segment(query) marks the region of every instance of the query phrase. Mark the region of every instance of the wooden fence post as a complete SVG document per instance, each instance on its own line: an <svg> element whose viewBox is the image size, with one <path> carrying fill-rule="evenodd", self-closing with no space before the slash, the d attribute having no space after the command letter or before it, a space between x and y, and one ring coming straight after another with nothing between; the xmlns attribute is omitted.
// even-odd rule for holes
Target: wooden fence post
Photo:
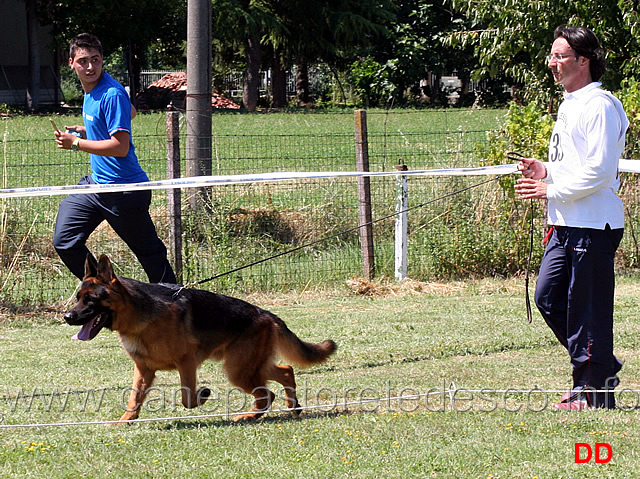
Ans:
<svg viewBox="0 0 640 479"><path fill-rule="evenodd" d="M357 179L360 217L360 236L363 264L363 276L370 280L374 278L375 274L375 265L373 235L371 203L370 184L370 177L360 177ZM369 168L368 139L367 133L366 110L355 110L355 117L356 162L357 171L368 172Z"/></svg>
<svg viewBox="0 0 640 479"><path fill-rule="evenodd" d="M173 265L176 276L179 282L182 283L183 266L182 249L181 199L181 188L169 188L167 192L168 198L168 207L170 224L169 227L169 245L170 255L173 260ZM180 169L180 149L179 112L175 111L167 111L166 121L167 133L167 177L170 179L180 178L181 174Z"/></svg>

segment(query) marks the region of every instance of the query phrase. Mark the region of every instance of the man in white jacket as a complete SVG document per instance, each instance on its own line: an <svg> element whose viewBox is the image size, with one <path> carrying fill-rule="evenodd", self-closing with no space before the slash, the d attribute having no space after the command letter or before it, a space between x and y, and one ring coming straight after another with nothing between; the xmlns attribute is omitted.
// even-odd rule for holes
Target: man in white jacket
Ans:
<svg viewBox="0 0 640 479"><path fill-rule="evenodd" d="M614 257L623 235L624 211L622 202L616 193L619 186L618 163L625 144L625 134L629 123L620 101L602 89L599 81L605 70L604 54L595 35L588 28L559 26L555 31L552 48L547 60L556 82L564 87L565 93L551 137L547 163L531 158L522 160L518 166L524 177L518 180L516 191L524 199L548 199L548 223L554 228L543 258L536 287L535 302L545 321L570 354L573 373L573 387L553 408L564 410L579 410L591 407L614 409L616 404L612 390L619 382L617 375L623 364L613 355Z"/></svg>

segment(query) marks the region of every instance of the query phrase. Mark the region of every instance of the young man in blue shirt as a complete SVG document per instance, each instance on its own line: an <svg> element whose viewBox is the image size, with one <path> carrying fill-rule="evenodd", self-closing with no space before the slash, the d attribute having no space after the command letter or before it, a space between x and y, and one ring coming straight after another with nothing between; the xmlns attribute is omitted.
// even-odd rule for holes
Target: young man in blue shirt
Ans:
<svg viewBox="0 0 640 479"><path fill-rule="evenodd" d="M84 90L83 115L84 125L69 126L55 134L58 148L90 153L91 175L81 179L79 184L133 183L148 181L148 177L139 164L131 134L131 120L135 113L126 90L103 69L103 56L101 43L94 35L83 33L73 38L70 44L69 65L76 73ZM151 190L69 195L60 203L54 233L54 247L65 264L75 276L82 280L84 273L84 265L87 255L91 254L86 245L87 238L105 219L131 249L142 265L150 282L176 283L176 277L167 258L167 250L158 236L149 213Z"/></svg>

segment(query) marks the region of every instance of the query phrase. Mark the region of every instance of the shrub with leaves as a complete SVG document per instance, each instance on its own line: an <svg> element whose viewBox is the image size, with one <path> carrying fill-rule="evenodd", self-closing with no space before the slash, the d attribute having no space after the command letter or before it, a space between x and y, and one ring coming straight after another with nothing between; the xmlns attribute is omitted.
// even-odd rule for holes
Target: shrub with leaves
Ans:
<svg viewBox="0 0 640 479"><path fill-rule="evenodd" d="M623 154L624 158L640 158L640 82L632 78L624 81L623 88L616 93L617 97L621 100L630 123L627 133L626 144L626 148Z"/></svg>

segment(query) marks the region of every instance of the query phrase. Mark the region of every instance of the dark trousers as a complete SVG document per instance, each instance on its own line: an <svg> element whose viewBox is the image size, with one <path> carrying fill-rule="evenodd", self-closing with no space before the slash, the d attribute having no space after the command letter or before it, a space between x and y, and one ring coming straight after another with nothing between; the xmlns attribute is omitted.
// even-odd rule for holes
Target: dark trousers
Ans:
<svg viewBox="0 0 640 479"><path fill-rule="evenodd" d="M555 227L543 258L536 287L535 302L544 319L562 345L568 350L573 368L573 388L585 387L599 389L609 386L622 365L613 353L614 261L615 254L623 235L623 229L612 230L608 226L603 230L567 227Z"/></svg>
<svg viewBox="0 0 640 479"><path fill-rule="evenodd" d="M149 213L149 207L151 199L151 191L135 191L74 195L70 195L63 199L59 206L53 242L56 250L62 260L72 273L81 280L84 276L84 267L87 256L91 254L86 245L87 238L105 219L117 234L123 239L139 260L150 282L176 283L176 277L168 260L166 247L158 236ZM78 184L94 183L86 176Z"/></svg>

